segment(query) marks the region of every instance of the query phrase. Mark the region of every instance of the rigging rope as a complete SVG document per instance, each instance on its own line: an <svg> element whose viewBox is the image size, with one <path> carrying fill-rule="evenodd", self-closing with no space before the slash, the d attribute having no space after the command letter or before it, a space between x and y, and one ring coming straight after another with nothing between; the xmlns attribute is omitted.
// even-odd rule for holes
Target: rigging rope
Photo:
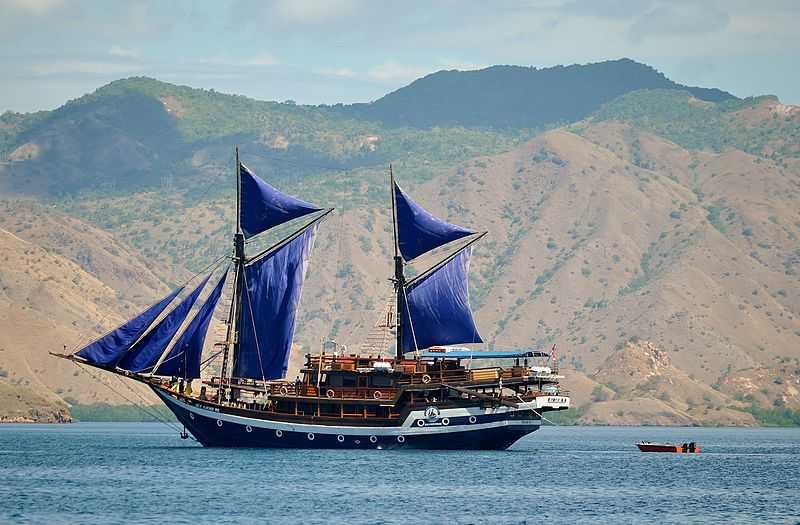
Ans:
<svg viewBox="0 0 800 525"><path fill-rule="evenodd" d="M256 344L256 352L258 357L259 365L262 377L262 381L264 385L264 392L267 396L269 394L267 387L261 356L260 347L255 324L249 287L247 281L246 271L243 267L243 272L244 288L247 294L248 306L250 313L250 319L253 332L254 340Z"/></svg>
<svg viewBox="0 0 800 525"><path fill-rule="evenodd" d="M127 397L126 395L120 392L111 385L103 380L99 375L95 374L87 367L76 361L72 361L78 366L80 370L88 375L120 397L156 421L166 425L167 427L180 433L181 432L180 428L170 421L164 418L154 411L148 409Z"/></svg>
<svg viewBox="0 0 800 525"><path fill-rule="evenodd" d="M94 341L97 341L108 335L119 327L115 327L98 336L93 339L88 339L88 336L82 337L77 342L72 348L69 354L74 354L81 348ZM185 286L200 275L204 273L209 269L215 266L228 257L228 255L226 254L221 256L205 267L191 276L184 282L175 288L179 288ZM101 319L101 324L108 316L108 311ZM149 306L152 306L157 303L154 303Z"/></svg>

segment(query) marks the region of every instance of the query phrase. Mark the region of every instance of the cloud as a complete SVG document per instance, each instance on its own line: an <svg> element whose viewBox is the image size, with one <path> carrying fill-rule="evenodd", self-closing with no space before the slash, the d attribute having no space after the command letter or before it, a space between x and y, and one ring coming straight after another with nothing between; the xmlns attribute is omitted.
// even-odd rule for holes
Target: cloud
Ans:
<svg viewBox="0 0 800 525"><path fill-rule="evenodd" d="M564 4L558 11L566 15L586 16L602 18L615 18L628 19L648 10L652 4L652 0L573 0Z"/></svg>
<svg viewBox="0 0 800 525"><path fill-rule="evenodd" d="M2 0L0 3L0 7L6 6L17 12L35 16L42 16L59 7L63 4L63 0Z"/></svg>
<svg viewBox="0 0 800 525"><path fill-rule="evenodd" d="M117 45L113 45L108 52L109 55L122 58L135 59L139 58L140 54L139 52L133 49L127 48L122 47Z"/></svg>
<svg viewBox="0 0 800 525"><path fill-rule="evenodd" d="M722 30L730 24L730 15L710 2L699 3L664 4L654 8L638 17L630 27L628 34L633 42L641 42L650 37L672 36L702 35Z"/></svg>
<svg viewBox="0 0 800 525"><path fill-rule="evenodd" d="M374 79L387 82L404 81L409 81L423 76L431 70L411 65L406 65L390 60L372 68L368 72L368 76Z"/></svg>
<svg viewBox="0 0 800 525"><path fill-rule="evenodd" d="M249 66L272 66L280 64L279 60L272 55L267 53L264 53L251 58L244 61L242 65Z"/></svg>
<svg viewBox="0 0 800 525"><path fill-rule="evenodd" d="M300 23L317 24L329 21L333 19L349 16L356 12L357 5L356 0L276 0L273 5L273 10L276 15L286 21Z"/></svg>
<svg viewBox="0 0 800 525"><path fill-rule="evenodd" d="M314 70L314 72L320 75L324 76L340 78L352 78L356 76L355 72L349 68L343 67L341 68L322 68Z"/></svg>
<svg viewBox="0 0 800 525"><path fill-rule="evenodd" d="M32 75L41 77L76 74L107 75L119 75L135 73L143 70L143 66L127 63L123 64L109 61L79 60L66 59L46 62L41 62L30 64L28 68Z"/></svg>

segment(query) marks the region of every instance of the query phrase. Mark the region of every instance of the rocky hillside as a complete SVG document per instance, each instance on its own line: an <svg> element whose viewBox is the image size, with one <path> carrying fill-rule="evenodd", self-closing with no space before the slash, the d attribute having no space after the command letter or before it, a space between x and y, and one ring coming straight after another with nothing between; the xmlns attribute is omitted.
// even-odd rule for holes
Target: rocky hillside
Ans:
<svg viewBox="0 0 800 525"><path fill-rule="evenodd" d="M751 426L757 424L753 416L745 411L745 404L691 377L684 371L672 365L669 355L651 342L634 340L628 342L612 354L583 382L592 386L592 390L581 397L577 410L582 424L639 425L670 425L689 426L696 425Z"/></svg>
<svg viewBox="0 0 800 525"><path fill-rule="evenodd" d="M0 378L0 423L66 423L72 420L68 407L62 400L48 391L41 392L26 386L21 386L17 384L10 384Z"/></svg>
<svg viewBox="0 0 800 525"><path fill-rule="evenodd" d="M320 229L302 302L295 357L330 337L357 349L389 297L391 233L385 161L392 160L400 183L426 207L449 220L490 233L474 250L471 297L483 338L496 348L557 345L583 421L599 423L752 424L782 410L798 410L800 358L800 205L800 111L771 97L743 100L664 89L628 92L593 111L587 118L526 139L525 134L464 128L392 129L320 108L290 107L137 79L111 85L71 105L67 113L5 118L6 162L0 173L8 200L0 203L5 263L0 269L5 319L0 335L0 364L16 384L36 384L86 403L103 400L101 390L45 356L47 350L102 330L228 250L234 204L230 169L232 144L241 143L243 160L281 188L338 210ZM152 113L129 125L102 104L131 90L157 99L169 118L161 142L142 138ZM113 128L106 138L132 146L96 146L67 130L85 130L92 122ZM172 151L175 136L184 168L161 171ZM69 191L60 196L55 167L61 162L74 163L64 174ZM127 163L143 172L107 173L115 159ZM137 184L105 190L96 189L116 176ZM413 273L434 261L434 256L419 260Z"/></svg>
<svg viewBox="0 0 800 525"><path fill-rule="evenodd" d="M5 230L0 229L0 334L0 378L4 383L4 394L12 397L11 390L17 390L23 397L16 409L9 405L2 417L20 416L24 407L49 407L60 412L63 408L60 397L71 397L88 403L101 401L126 402L105 385L94 380L71 363L51 357L48 352L63 352L65 345L68 350L117 324L137 310L138 305L127 300L96 277L80 267L78 263L25 240ZM135 393L128 391L127 396L134 397Z"/></svg>

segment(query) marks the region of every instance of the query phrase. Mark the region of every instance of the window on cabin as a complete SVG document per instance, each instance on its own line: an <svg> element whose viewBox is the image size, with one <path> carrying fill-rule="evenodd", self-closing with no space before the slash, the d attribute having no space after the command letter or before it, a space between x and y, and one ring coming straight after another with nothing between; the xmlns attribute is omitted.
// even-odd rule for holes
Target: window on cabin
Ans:
<svg viewBox="0 0 800 525"><path fill-rule="evenodd" d="M392 378L387 375L375 375L371 377L371 386L376 387L382 387L387 388L392 386Z"/></svg>

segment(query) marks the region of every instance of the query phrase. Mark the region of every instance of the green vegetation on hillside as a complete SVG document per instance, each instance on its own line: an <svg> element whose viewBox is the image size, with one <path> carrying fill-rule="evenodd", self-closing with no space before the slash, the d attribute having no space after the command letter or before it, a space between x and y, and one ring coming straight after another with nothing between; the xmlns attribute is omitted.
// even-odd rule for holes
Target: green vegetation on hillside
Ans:
<svg viewBox="0 0 800 525"><path fill-rule="evenodd" d="M476 71L441 71L422 78L370 104L338 105L334 107L340 114L367 120L378 121L389 127L406 127L427 128L439 126L463 126L502 129L523 129L542 128L561 123L573 122L584 118L607 102L628 92L644 89L685 89L701 100L718 101L735 98L728 93L719 90L683 86L670 80L650 66L626 59L583 65L558 66L544 69L516 66L495 66Z"/></svg>
<svg viewBox="0 0 800 525"><path fill-rule="evenodd" d="M74 402L70 404L70 412L74 420L82 422L145 422L172 421L176 420L174 416L166 406L160 405L150 406L145 410L138 406L134 405L110 405L105 403L89 404L79 404Z"/></svg>
<svg viewBox="0 0 800 525"><path fill-rule="evenodd" d="M743 410L753 415L753 416L760 425L774 427L791 427L800 426L800 410L794 410L782 407L769 408L765 408L754 403Z"/></svg>
<svg viewBox="0 0 800 525"><path fill-rule="evenodd" d="M729 147L737 148L752 154L772 157L776 159L786 156L800 156L800 119L796 116L783 116L775 113L773 117L752 120L743 117L736 112L754 108L761 103L775 98L770 96L742 99L732 99L716 103L699 100L686 91L662 89L636 91L624 95L603 106L592 118L600 121L615 120L626 122L636 127L662 136L688 149L709 149L717 152Z"/></svg>

